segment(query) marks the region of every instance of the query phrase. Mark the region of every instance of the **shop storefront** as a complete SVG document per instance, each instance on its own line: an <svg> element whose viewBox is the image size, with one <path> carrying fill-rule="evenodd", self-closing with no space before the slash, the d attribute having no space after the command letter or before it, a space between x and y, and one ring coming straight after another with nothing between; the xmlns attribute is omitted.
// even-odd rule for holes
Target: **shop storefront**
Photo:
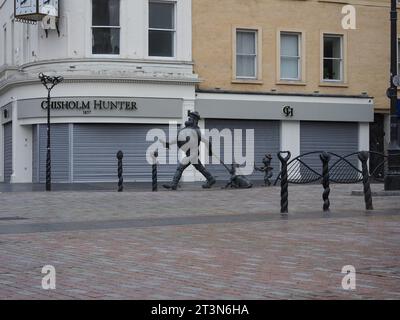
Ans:
<svg viewBox="0 0 400 320"><path fill-rule="evenodd" d="M141 181L151 181L151 168L146 159L146 151L153 141L146 141L146 135L152 128L158 128L168 132L168 124L138 124L70 123L68 124L54 124L51 129L52 151L52 181L64 183L89 182L114 182L116 178L116 152L121 149L124 153L124 181L128 182ZM33 182L45 182L45 174L47 130L45 125L33 125ZM158 177L160 181L170 180L177 164L164 164L159 167Z"/></svg>
<svg viewBox="0 0 400 320"><path fill-rule="evenodd" d="M194 102L180 97L139 97L87 96L81 97L59 96L52 99L51 108L51 159L52 183L104 182L115 182L117 175L117 164L116 153L121 149L124 153L124 181L128 182L151 181L151 166L146 159L146 152L149 146L155 142L146 136L151 129L160 129L168 136L170 123L175 126L181 123L183 110L193 109ZM2 116L2 151L1 164L3 181L14 183L44 183L46 179L47 125L47 102L42 98L30 98L16 100L1 108ZM158 181L170 181L178 164L167 162L168 151L165 157L161 152Z"/></svg>
<svg viewBox="0 0 400 320"><path fill-rule="evenodd" d="M329 151L343 155L360 150L367 150L369 146L369 122L373 120L373 101L369 98L260 95L197 92L195 100L186 100L182 98L93 96L60 96L53 98L51 106L51 120L52 181L63 183L98 182L116 182L116 152L121 149L124 153L124 180L128 182L151 181L151 167L146 160L146 150L155 141L147 138L148 131L155 128L163 130L168 136L170 123L180 124L187 111L194 108L203 116L200 124L203 129L223 131L229 130L231 140L235 137L234 128L240 132L243 145L239 151L244 154L248 151L246 145L251 143L254 147L253 164L260 165L265 154L271 154L275 174L279 173L279 163L275 154L280 150L290 150L293 157L308 152L319 150ZM41 98L16 100L2 108L3 180L7 182L45 182L47 130L46 121L47 103ZM171 180L177 165L160 159L162 163L159 167L159 181ZM209 158L207 166L218 180L227 180L229 174L223 166ZM226 141L221 139L220 157L229 165L235 160L233 153L230 161L224 158ZM185 181L201 180L201 176L191 170L184 177ZM255 171L250 174L250 178L255 180L262 179L262 173ZM252 130L253 134L246 139L246 130ZM238 145L236 140L233 145L232 154Z"/></svg>
<svg viewBox="0 0 400 320"><path fill-rule="evenodd" d="M227 128L254 129L254 162L260 165L264 155L269 154L273 155L272 165L274 169L274 174L278 174L280 166L276 154L279 150L290 150L293 158L304 153L321 150L344 155L361 150L369 150L369 122L373 121L373 99L366 97L344 97L300 95L254 94L239 94L223 92L197 92L196 109L205 119L205 128L209 129L214 128L222 129ZM221 166L213 164L209 168L217 175L227 178L226 170ZM320 163L317 156L310 165L320 170ZM262 179L262 173L254 171L250 178L257 179Z"/></svg>

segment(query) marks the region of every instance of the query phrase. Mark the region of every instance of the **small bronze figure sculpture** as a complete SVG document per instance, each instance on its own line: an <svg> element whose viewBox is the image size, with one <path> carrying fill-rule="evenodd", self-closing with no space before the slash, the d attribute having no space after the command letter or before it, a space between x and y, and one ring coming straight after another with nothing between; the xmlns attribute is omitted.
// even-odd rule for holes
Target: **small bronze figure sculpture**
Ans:
<svg viewBox="0 0 400 320"><path fill-rule="evenodd" d="M264 172L264 186L270 186L271 184L270 178L271 179L273 175L272 173L273 167L270 166L272 158L273 157L269 154L266 154L263 159L262 162L263 162L263 166L261 167L256 167L255 165L255 170L262 172Z"/></svg>
<svg viewBox="0 0 400 320"><path fill-rule="evenodd" d="M228 188L228 187L241 189L250 188L252 187L252 183L250 181L246 176L237 174L237 168L240 166L234 162L231 166L231 170L229 170L231 176L229 181L224 188Z"/></svg>
<svg viewBox="0 0 400 320"><path fill-rule="evenodd" d="M200 161L199 156L199 147L201 140L211 149L210 142L201 133L198 123L200 119L199 113L195 111L196 112L188 112L188 119L185 123L185 126L178 131L177 139L167 142L161 141L168 149L171 144L177 144L178 148L186 153L186 158L180 162L171 184L164 184L163 187L172 190L176 190L184 170L191 164L208 180L201 186L204 188L209 188L216 183L216 180ZM178 137L185 137L186 141ZM198 152L193 152L196 148Z"/></svg>

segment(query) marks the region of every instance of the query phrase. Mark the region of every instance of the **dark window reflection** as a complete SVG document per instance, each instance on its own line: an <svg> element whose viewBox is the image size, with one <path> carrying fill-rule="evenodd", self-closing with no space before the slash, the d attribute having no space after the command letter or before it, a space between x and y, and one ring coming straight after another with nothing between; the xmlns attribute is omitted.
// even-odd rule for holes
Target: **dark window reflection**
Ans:
<svg viewBox="0 0 400 320"><path fill-rule="evenodd" d="M325 36L324 39L324 57L327 58L341 58L341 38L337 37L333 37Z"/></svg>
<svg viewBox="0 0 400 320"><path fill-rule="evenodd" d="M120 31L119 27L120 21L120 0L92 0L92 54L120 54Z"/></svg>
<svg viewBox="0 0 400 320"><path fill-rule="evenodd" d="M164 3L150 2L149 7L149 24L150 28L165 29L174 29L174 3Z"/></svg>
<svg viewBox="0 0 400 320"><path fill-rule="evenodd" d="M119 26L120 21L119 23L120 0L92 0L92 26Z"/></svg>
<svg viewBox="0 0 400 320"><path fill-rule="evenodd" d="M174 55L173 48L173 36L174 38L173 32L165 31L160 31L150 30L149 33L149 56L171 57Z"/></svg>
<svg viewBox="0 0 400 320"><path fill-rule="evenodd" d="M149 2L149 56L170 57L174 57L175 29L175 4L171 3Z"/></svg>
<svg viewBox="0 0 400 320"><path fill-rule="evenodd" d="M324 36L324 56L323 75L324 80L342 80L342 46L341 37L337 36Z"/></svg>
<svg viewBox="0 0 400 320"><path fill-rule="evenodd" d="M120 44L120 38L119 29L107 28L93 28L93 41L92 54L120 54L119 42Z"/></svg>

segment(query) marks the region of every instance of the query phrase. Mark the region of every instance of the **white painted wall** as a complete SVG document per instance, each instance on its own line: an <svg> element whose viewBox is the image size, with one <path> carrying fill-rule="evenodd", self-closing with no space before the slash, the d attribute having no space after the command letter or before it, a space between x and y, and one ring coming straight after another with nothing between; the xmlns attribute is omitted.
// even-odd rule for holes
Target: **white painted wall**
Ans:
<svg viewBox="0 0 400 320"><path fill-rule="evenodd" d="M12 148L13 152L12 156L13 168L13 172L11 176L11 183L32 183L32 126L23 126L19 125L17 118L17 111L18 105L16 101L14 101L13 106L13 124L12 126L13 144Z"/></svg>
<svg viewBox="0 0 400 320"><path fill-rule="evenodd" d="M39 23L35 25L18 22L12 23L14 10L13 0L0 0L0 106L10 102L12 97L18 100L45 94L40 86L31 86L32 82L38 82L38 74L42 72L51 75L60 75L67 79L80 80L80 84L60 85L64 96L80 96L94 94L101 96L143 96L149 92L148 96L180 96L180 92L185 92L181 98L194 99L194 86L198 81L198 76L193 73L191 46L191 0L173 0L176 4L176 56L172 58L157 58L148 56L148 0L120 0L120 55L92 55L92 32L91 25L92 15L91 0L60 0L60 37L55 30L50 30L47 38ZM112 84L104 83L104 79L135 80L135 85L116 83ZM103 80L103 83L91 82L90 79ZM17 83L26 87L11 88ZM7 32L7 37L3 33L3 25ZM3 45L4 39L8 40L7 45ZM53 92L57 96L58 87ZM169 82L175 86L168 87ZM167 84L163 86L160 82Z"/></svg>
<svg viewBox="0 0 400 320"><path fill-rule="evenodd" d="M17 101L22 99L45 98L47 93L38 80L38 74L42 72L52 75L62 75L67 81L60 84L52 91L52 97L82 97L86 96L103 97L132 97L177 98L182 99L182 121L186 112L194 109L195 89L197 75L193 74L192 53L192 44L191 0L173 0L176 4L176 37L175 56L171 58L148 57L148 8L149 0L120 0L120 55L92 55L92 0L60 0L60 18L59 22L60 36L53 29L46 35L40 24L32 25L16 22L14 26L14 38L9 33L14 11L13 0L0 0L0 81L4 80L0 85L0 107L14 100L13 125L13 172L11 182L32 182L32 136L31 123L45 123L45 119L31 119L17 121ZM52 119L53 123L93 122L134 123L163 123L173 120L181 123L181 119L128 119L124 118L100 119L80 118L64 118ZM3 24L7 29L7 64L4 56L2 33ZM184 174L184 180L193 180L196 174L192 168ZM11 56L14 56L14 63L20 70L10 68ZM14 46L10 43L13 38ZM168 2L172 0L160 0Z"/></svg>
<svg viewBox="0 0 400 320"><path fill-rule="evenodd" d="M60 18L59 22L60 38L55 30L50 30L47 38L40 24L33 25L16 22L14 28L14 48L12 49L11 25L14 12L13 0L0 0L0 41L2 49L4 39L3 26L7 27L7 62L11 61L12 52L17 53L16 60L18 66L35 61L71 58L91 58L99 55L92 55L92 35L91 31L92 11L91 0L60 0ZM120 0L120 53L119 58L130 59L153 59L148 57L148 0ZM192 35L191 8L191 0L173 0L176 4L176 56L165 60L191 61L191 39ZM4 52L0 49L0 66L5 63ZM160 0L167 2L172 0Z"/></svg>
<svg viewBox="0 0 400 320"><path fill-rule="evenodd" d="M359 145L358 147L359 151L369 151L370 143L370 138L369 123L360 122L358 125L358 137Z"/></svg>
<svg viewBox="0 0 400 320"><path fill-rule="evenodd" d="M358 148L359 151L369 151L370 147L370 138L369 123L360 122L359 124L358 122L358 139L359 143ZM358 166L359 170L362 170L362 166L361 161L358 161ZM368 168L369 166L369 159L368 161Z"/></svg>
<svg viewBox="0 0 400 320"><path fill-rule="evenodd" d="M281 121L280 134L281 140L280 151L291 151L291 158L292 159L300 155L300 121Z"/></svg>

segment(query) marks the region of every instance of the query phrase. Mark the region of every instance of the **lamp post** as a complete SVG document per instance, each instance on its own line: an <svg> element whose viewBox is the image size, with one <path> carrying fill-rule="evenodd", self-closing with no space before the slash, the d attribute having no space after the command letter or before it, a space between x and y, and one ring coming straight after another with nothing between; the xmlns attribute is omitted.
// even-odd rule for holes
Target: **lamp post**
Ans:
<svg viewBox="0 0 400 320"><path fill-rule="evenodd" d="M56 85L63 81L63 77L54 77L48 76L40 72L39 77L42 84L44 85L48 92L47 97L47 145L46 168L46 191L51 191L51 155L50 134L50 121L51 91Z"/></svg>
<svg viewBox="0 0 400 320"><path fill-rule="evenodd" d="M399 118L396 113L398 96L397 93L397 87L394 81L398 82L397 69L397 26L397 0L391 0L391 10L390 14L391 24L391 48L390 87L388 90L388 96L390 99L390 142L388 148L388 171L385 177L385 190L400 190L400 157L399 134Z"/></svg>

